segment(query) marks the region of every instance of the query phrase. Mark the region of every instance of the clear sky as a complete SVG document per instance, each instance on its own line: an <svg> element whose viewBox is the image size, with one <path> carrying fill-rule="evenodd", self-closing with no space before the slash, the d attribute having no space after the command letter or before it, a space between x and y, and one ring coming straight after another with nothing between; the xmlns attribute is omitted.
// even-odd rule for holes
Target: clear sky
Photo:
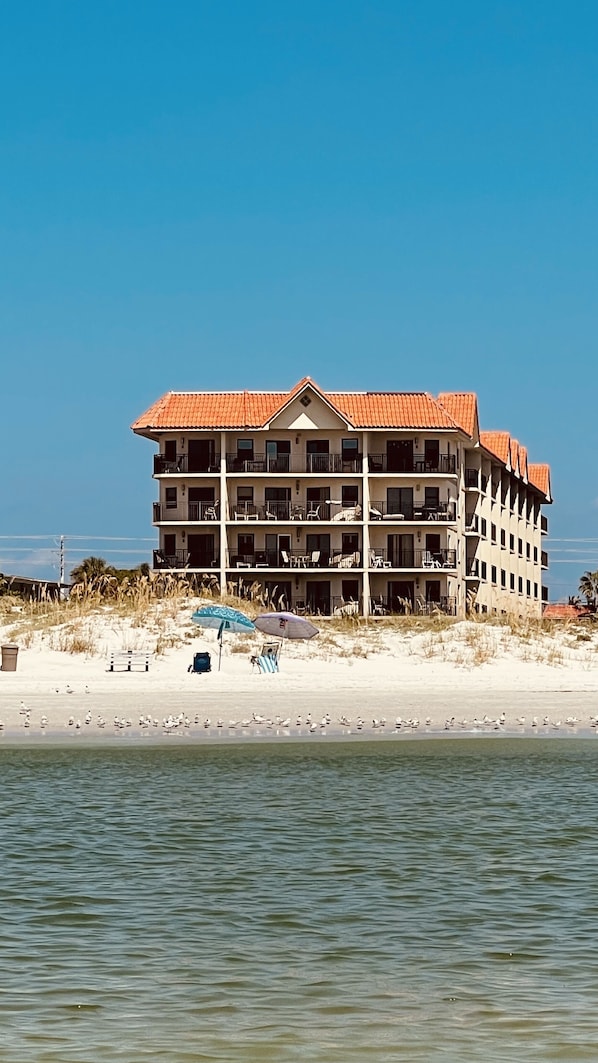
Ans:
<svg viewBox="0 0 598 1063"><path fill-rule="evenodd" d="M0 193L3 476L1 535L96 536L96 541L67 539L69 564L95 552L118 564L148 559L152 538L151 444L129 432L131 421L165 390L287 388L308 373L325 389L476 390L483 428L508 430L528 447L530 460L551 463L554 506L549 510L552 599L574 591L584 568L598 568L596 293L598 277L598 4L584 0L377 0L162 2L26 0L4 5L0 18L0 77L2 96ZM0 570L52 576L52 539L35 541L0 539Z"/></svg>

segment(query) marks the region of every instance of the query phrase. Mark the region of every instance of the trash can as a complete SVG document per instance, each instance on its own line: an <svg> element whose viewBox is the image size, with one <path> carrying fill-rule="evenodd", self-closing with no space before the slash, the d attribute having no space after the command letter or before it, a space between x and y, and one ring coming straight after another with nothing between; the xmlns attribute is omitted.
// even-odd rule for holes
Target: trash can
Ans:
<svg viewBox="0 0 598 1063"><path fill-rule="evenodd" d="M12 644L6 644L1 646L1 656L2 660L1 667L1 671L16 671L17 669L18 645Z"/></svg>

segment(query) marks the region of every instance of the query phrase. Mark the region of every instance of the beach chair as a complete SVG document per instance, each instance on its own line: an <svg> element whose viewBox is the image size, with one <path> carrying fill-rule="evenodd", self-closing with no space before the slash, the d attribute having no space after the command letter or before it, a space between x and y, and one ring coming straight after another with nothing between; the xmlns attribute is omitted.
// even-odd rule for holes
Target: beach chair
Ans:
<svg viewBox="0 0 598 1063"><path fill-rule="evenodd" d="M256 663L261 674L270 673L275 673L279 671L279 667L277 659L275 657L268 655L261 655L256 658Z"/></svg>
<svg viewBox="0 0 598 1063"><path fill-rule="evenodd" d="M261 672L268 671L279 671L278 661L281 647L281 642L263 643L260 654L252 655L250 659L252 668L257 665ZM266 662L273 662L273 667Z"/></svg>
<svg viewBox="0 0 598 1063"><path fill-rule="evenodd" d="M194 654L192 665L189 666L188 671L194 674L206 673L211 671L211 658L209 653L205 652L198 652Z"/></svg>

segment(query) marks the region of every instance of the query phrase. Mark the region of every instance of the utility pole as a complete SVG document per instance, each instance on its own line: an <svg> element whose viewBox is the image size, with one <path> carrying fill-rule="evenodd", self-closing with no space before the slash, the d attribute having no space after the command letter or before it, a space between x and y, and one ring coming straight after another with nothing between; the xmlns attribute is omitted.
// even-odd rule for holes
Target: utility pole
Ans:
<svg viewBox="0 0 598 1063"><path fill-rule="evenodd" d="M59 596L62 596L62 589L65 582L65 536L60 534L59 545Z"/></svg>

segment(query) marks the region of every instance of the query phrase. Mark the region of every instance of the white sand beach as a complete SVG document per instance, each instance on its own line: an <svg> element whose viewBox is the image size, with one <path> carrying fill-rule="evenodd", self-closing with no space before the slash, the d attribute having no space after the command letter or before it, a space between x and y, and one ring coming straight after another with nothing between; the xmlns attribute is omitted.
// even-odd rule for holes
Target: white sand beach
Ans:
<svg viewBox="0 0 598 1063"><path fill-rule="evenodd" d="M0 641L19 645L17 670L0 672L0 719L2 740L93 738L218 740L342 736L416 737L451 734L506 734L595 735L598 721L598 636L590 625L514 630L507 624L466 621L435 629L434 624L319 622L320 635L311 641L283 643L279 673L261 674L249 661L266 639L258 632L250 636L225 635L220 672L216 632L201 630L189 619L199 600L153 602L140 622L138 613L127 617L107 605L53 624L18 607L3 616ZM109 670L109 654L125 650L150 653L149 670ZM211 653L212 671L202 675L187 671L197 650Z"/></svg>

